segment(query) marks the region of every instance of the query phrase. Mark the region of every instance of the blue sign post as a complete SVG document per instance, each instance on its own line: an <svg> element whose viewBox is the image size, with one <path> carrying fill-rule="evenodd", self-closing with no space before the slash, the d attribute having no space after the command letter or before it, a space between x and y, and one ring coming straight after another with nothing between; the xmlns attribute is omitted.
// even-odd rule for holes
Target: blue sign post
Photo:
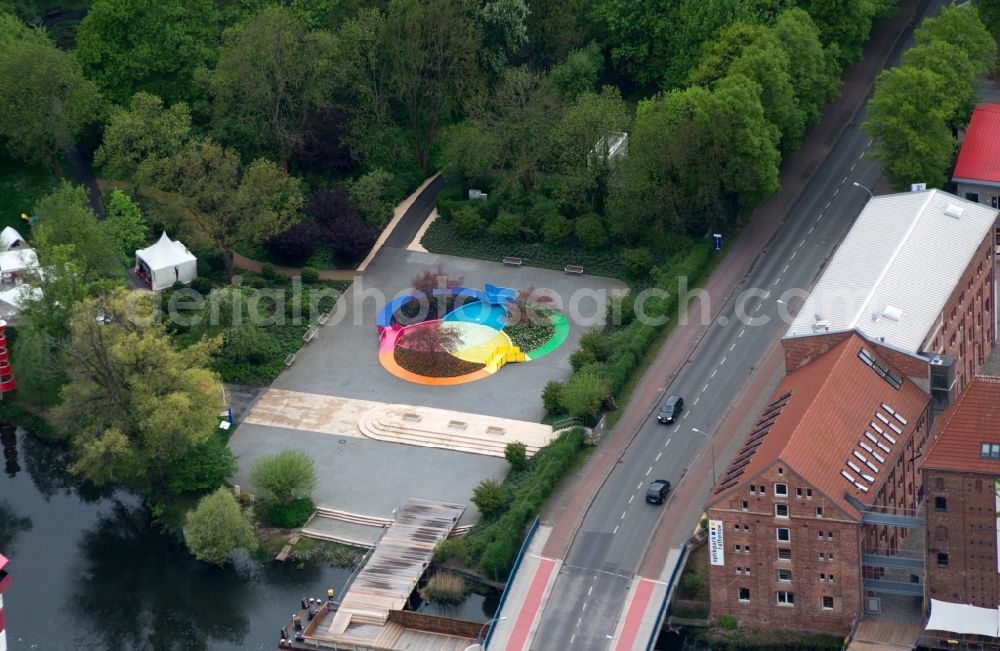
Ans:
<svg viewBox="0 0 1000 651"><path fill-rule="evenodd" d="M713 234L713 239L714 249L717 251L721 251L722 245L722 235L718 233Z"/></svg>

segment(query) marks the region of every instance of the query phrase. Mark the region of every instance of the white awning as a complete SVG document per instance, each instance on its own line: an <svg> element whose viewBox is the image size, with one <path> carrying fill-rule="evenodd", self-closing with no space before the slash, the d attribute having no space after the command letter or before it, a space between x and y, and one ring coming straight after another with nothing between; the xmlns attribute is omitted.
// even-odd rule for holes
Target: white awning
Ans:
<svg viewBox="0 0 1000 651"><path fill-rule="evenodd" d="M12 249L14 250L0 252L0 272L5 273L14 273L26 270L37 270L39 267L39 262L35 251L31 249Z"/></svg>
<svg viewBox="0 0 1000 651"><path fill-rule="evenodd" d="M949 632L958 634L979 635L996 638L1000 637L1000 607L992 609L941 601L932 598L930 616L925 629L929 630Z"/></svg>
<svg viewBox="0 0 1000 651"><path fill-rule="evenodd" d="M39 300L43 297L43 292L40 288L31 286L26 284L23 284L0 292L0 302L10 306L16 310L21 310L30 302Z"/></svg>
<svg viewBox="0 0 1000 651"><path fill-rule="evenodd" d="M21 246L24 242L24 240L17 230L7 225L0 233L0 250L5 251Z"/></svg>

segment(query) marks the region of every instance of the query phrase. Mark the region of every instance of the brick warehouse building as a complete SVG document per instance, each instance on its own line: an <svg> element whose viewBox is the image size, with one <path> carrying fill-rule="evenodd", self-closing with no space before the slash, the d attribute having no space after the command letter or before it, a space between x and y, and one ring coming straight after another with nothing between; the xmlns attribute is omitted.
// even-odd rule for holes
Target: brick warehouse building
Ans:
<svg viewBox="0 0 1000 651"><path fill-rule="evenodd" d="M926 598L996 609L1000 602L1000 552L998 548L1000 500L1000 378L976 376L951 408L938 418L934 428L934 434L922 466L927 498L925 502L927 563Z"/></svg>
<svg viewBox="0 0 1000 651"><path fill-rule="evenodd" d="M735 458L722 476L707 507L711 536L717 539L720 526L722 542L710 558L711 617L730 615L753 626L816 630L837 634L845 633L861 609L863 589L862 554L890 554L898 543L897 528L866 525L863 510L875 507L916 508L919 483L914 461L928 436L929 396L903 375L860 335L850 334L811 363L786 375Z"/></svg>
<svg viewBox="0 0 1000 651"><path fill-rule="evenodd" d="M866 206L795 317L783 340L787 372L802 367L855 332L879 349L878 354L932 395L934 413L938 413L951 403L993 349L995 341L994 262L993 228L998 211L935 189L875 197Z"/></svg>

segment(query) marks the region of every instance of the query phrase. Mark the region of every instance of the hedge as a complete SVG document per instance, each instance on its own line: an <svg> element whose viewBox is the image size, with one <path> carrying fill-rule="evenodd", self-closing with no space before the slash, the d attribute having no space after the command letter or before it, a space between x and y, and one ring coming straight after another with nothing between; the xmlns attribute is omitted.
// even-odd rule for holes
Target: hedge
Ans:
<svg viewBox="0 0 1000 651"><path fill-rule="evenodd" d="M843 647L843 637L833 635L789 630L743 628L737 629L712 628L697 633L698 642L706 644L715 651L799 651L805 649L812 651L840 651Z"/></svg>

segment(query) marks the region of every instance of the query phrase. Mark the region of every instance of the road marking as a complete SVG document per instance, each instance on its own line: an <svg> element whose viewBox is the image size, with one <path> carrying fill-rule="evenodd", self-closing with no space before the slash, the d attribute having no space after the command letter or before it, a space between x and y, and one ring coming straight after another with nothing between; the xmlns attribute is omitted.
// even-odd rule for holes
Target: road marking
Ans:
<svg viewBox="0 0 1000 651"><path fill-rule="evenodd" d="M700 396L698 396L694 401L692 404L692 406L696 406L699 400L700 400Z"/></svg>
<svg viewBox="0 0 1000 651"><path fill-rule="evenodd" d="M834 197L835 196L839 193L840 187L836 187L833 193Z"/></svg>
<svg viewBox="0 0 1000 651"><path fill-rule="evenodd" d="M874 142L874 138L871 138L868 142L866 148L870 148Z"/></svg>
<svg viewBox="0 0 1000 651"><path fill-rule="evenodd" d="M593 585L591 585L588 590L587 595L588 597L591 596L592 591L593 589ZM641 487L641 484L640 485Z"/></svg>
<svg viewBox="0 0 1000 651"><path fill-rule="evenodd" d="M624 509L623 512L621 515L620 519L623 520L626 515L626 511Z"/></svg>
<svg viewBox="0 0 1000 651"><path fill-rule="evenodd" d="M629 499L628 504L631 504L634 498L635 494L632 494Z"/></svg>
<svg viewBox="0 0 1000 651"><path fill-rule="evenodd" d="M848 176L845 175L845 176L842 181L841 184L842 185L847 182Z"/></svg>
<svg viewBox="0 0 1000 651"><path fill-rule="evenodd" d="M662 455L662 451L658 453L655 459L655 461L659 461Z"/></svg>
<svg viewBox="0 0 1000 651"><path fill-rule="evenodd" d="M574 633L571 637L571 639L569 643L571 646L574 642L576 634Z"/></svg>
<svg viewBox="0 0 1000 651"><path fill-rule="evenodd" d="M797 248L801 248L806 242L806 239L803 239L799 244Z"/></svg>
<svg viewBox="0 0 1000 651"><path fill-rule="evenodd" d="M824 205L824 209L823 213L825 214L825 212L830 206L832 202L832 199L830 202L829 200L825 206ZM823 214L822 215L821 213L820 218L822 218Z"/></svg>
<svg viewBox="0 0 1000 651"><path fill-rule="evenodd" d="M579 627L582 621L582 617L583 616L579 617L576 625L577 629Z"/></svg>
<svg viewBox="0 0 1000 651"><path fill-rule="evenodd" d="M808 234L810 234L814 231L815 225L811 226L810 227L808 231Z"/></svg>
<svg viewBox="0 0 1000 651"><path fill-rule="evenodd" d="M856 160L851 166L850 169L851 172L853 172L856 166L857 162ZM859 159L860 161L860 158Z"/></svg>
<svg viewBox="0 0 1000 651"><path fill-rule="evenodd" d="M720 362L719 366L720 365L721 366L725 364L727 360L727 356L724 356Z"/></svg>
<svg viewBox="0 0 1000 651"><path fill-rule="evenodd" d="M779 275L773 282L772 285L775 286L780 282L781 278Z"/></svg>
<svg viewBox="0 0 1000 651"><path fill-rule="evenodd" d="M636 490L639 490L641 488L642 484L640 481L637 485Z"/></svg>
<svg viewBox="0 0 1000 651"><path fill-rule="evenodd" d="M714 378L718 371L718 368L717 368L715 369L714 369L710 377L710 378Z"/></svg>
<svg viewBox="0 0 1000 651"><path fill-rule="evenodd" d="M669 444L671 441L671 439L667 439L667 440L664 445L664 448L666 448Z"/></svg>
<svg viewBox="0 0 1000 651"><path fill-rule="evenodd" d="M682 418L682 419L686 419L689 414L689 412L685 412L683 417Z"/></svg>
<svg viewBox="0 0 1000 651"><path fill-rule="evenodd" d="M762 300L769 298L770 294L772 293L768 289L762 297Z"/></svg>
<svg viewBox="0 0 1000 651"><path fill-rule="evenodd" d="M797 253L797 250L794 250L790 257L790 260L793 260Z"/></svg>
<svg viewBox="0 0 1000 651"><path fill-rule="evenodd" d="M738 337L742 337L744 335L746 328L742 328L740 332L738 336Z"/></svg>
<svg viewBox="0 0 1000 651"><path fill-rule="evenodd" d="M729 350L730 352L734 350L736 343L734 343L736 342L732 343L730 348Z"/></svg>
<svg viewBox="0 0 1000 651"><path fill-rule="evenodd" d="M789 267L789 266L787 263L782 270L782 274L786 273Z"/></svg>
<svg viewBox="0 0 1000 651"><path fill-rule="evenodd" d="M581 609L581 612L585 612L588 603L586 600Z"/></svg>
<svg viewBox="0 0 1000 651"><path fill-rule="evenodd" d="M703 392L705 392L707 389L709 385L709 383L706 383L703 388L702 391Z"/></svg>
<svg viewBox="0 0 1000 651"><path fill-rule="evenodd" d="M647 469L646 476L647 476L651 473L652 469L652 466L651 466Z"/></svg>

